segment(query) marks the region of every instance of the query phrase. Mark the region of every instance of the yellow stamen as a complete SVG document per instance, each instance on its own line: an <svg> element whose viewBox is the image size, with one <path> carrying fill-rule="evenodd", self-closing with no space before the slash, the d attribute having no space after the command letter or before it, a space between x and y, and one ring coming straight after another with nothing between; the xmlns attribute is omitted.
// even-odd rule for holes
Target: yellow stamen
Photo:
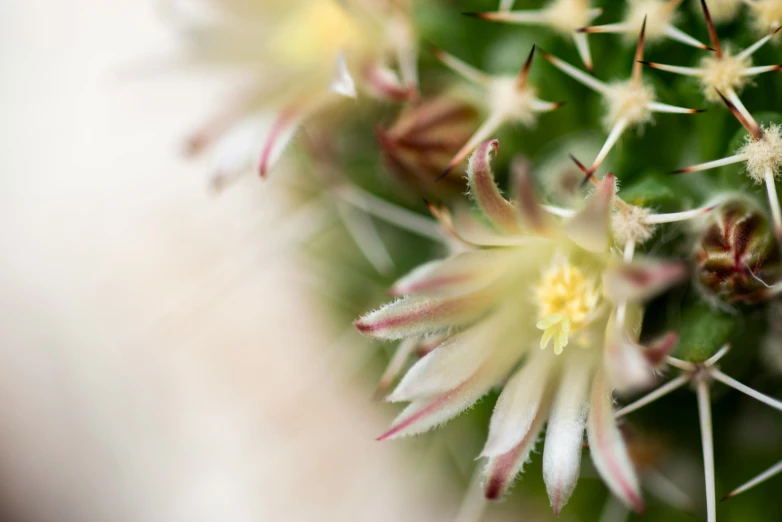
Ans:
<svg viewBox="0 0 782 522"><path fill-rule="evenodd" d="M587 280L580 269L563 260L555 263L543 273L541 280L534 292L538 306L538 320L536 327L543 331L540 344L542 350L553 340L555 354L559 355L568 344L570 335L585 327L593 317L593 313L598 303L599 295L595 284Z"/></svg>
<svg viewBox="0 0 782 522"><path fill-rule="evenodd" d="M326 63L330 69L335 55L349 47L359 38L359 31L355 21L335 0L319 0L309 3L293 15L277 34L274 47L280 54L280 58L294 65L303 66L315 63Z"/></svg>

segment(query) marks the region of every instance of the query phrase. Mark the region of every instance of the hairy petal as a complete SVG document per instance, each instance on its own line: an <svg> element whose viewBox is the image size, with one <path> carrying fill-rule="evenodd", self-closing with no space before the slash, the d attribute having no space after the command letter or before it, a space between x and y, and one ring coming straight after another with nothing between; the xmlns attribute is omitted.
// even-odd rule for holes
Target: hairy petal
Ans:
<svg viewBox="0 0 782 522"><path fill-rule="evenodd" d="M472 377L455 388L437 396L415 401L409 404L395 420L389 430L378 438L378 440L393 439L422 433L453 418L471 406L486 393L497 383L501 376L490 368L484 366Z"/></svg>
<svg viewBox="0 0 782 522"><path fill-rule="evenodd" d="M382 339L392 340L438 332L451 327L469 323L477 319L486 311L491 300L487 291L450 298L434 299L422 297L406 297L390 303L359 318L353 323L363 334Z"/></svg>
<svg viewBox="0 0 782 522"><path fill-rule="evenodd" d="M530 353L529 360L506 384L496 403L491 419L488 438L481 455L488 457L496 457L511 451L529 432L546 394L546 386L551 375L555 356L551 350L543 351L535 350Z"/></svg>
<svg viewBox="0 0 782 522"><path fill-rule="evenodd" d="M546 434L543 458L543 476L552 508L557 516L574 491L579 476L584 428L587 416L589 387L593 371L593 361L589 360L592 354L575 352L569 355L551 411Z"/></svg>
<svg viewBox="0 0 782 522"><path fill-rule="evenodd" d="M510 319L507 312L491 314L488 318L466 330L452 336L416 363L406 374L389 398L391 402L412 401L442 394L460 385L476 373L487 359L493 355L504 324Z"/></svg>
<svg viewBox="0 0 782 522"><path fill-rule="evenodd" d="M637 477L620 432L616 425L612 405L611 392L604 372L598 368L594 379L590 396L590 411L587 424L587 431L591 457L596 468L611 491L624 503L637 511L643 511L644 505L641 495Z"/></svg>
<svg viewBox="0 0 782 522"><path fill-rule="evenodd" d="M547 416L549 398L544 396L544 401L538 409L527 432L514 447L504 454L489 458L484 470L486 477L484 493L489 500L497 500L504 496L513 480L522 470L524 464L528 459L530 453L534 447Z"/></svg>
<svg viewBox="0 0 782 522"><path fill-rule="evenodd" d="M565 232L570 239L579 246L589 251L599 253L605 252L609 246L611 231L610 227L612 203L616 188L616 180L613 174L608 173L602 180L596 190L588 199L585 208L568 221L565 225Z"/></svg>
<svg viewBox="0 0 782 522"><path fill-rule="evenodd" d="M461 295L482 289L502 275L510 257L507 251L497 249L495 250L478 250L466 252L449 258L424 264L410 272L395 283L391 290L391 295L423 295L437 297L444 297Z"/></svg>
<svg viewBox="0 0 782 522"><path fill-rule="evenodd" d="M491 155L498 150L499 144L497 140L492 140L481 143L470 158L467 171L468 181L471 193L476 202L486 216L499 231L510 233L517 233L521 232L518 213L511 203L502 196L495 182L490 164Z"/></svg>

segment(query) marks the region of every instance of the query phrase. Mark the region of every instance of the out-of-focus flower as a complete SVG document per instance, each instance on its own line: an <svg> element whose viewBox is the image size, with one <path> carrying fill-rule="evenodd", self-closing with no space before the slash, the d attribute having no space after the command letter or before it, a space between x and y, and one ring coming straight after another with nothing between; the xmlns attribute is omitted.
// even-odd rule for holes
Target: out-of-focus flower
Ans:
<svg viewBox="0 0 782 522"><path fill-rule="evenodd" d="M440 50L435 50L435 55L448 67L482 91L477 97L478 102L487 112L488 116L463 147L458 151L440 176L444 177L456 166L460 163L482 142L490 137L498 128L507 123L519 123L527 127L535 126L539 114L559 109L564 103L555 103L542 100L537 97L537 88L529 83L529 74L535 52L534 45L519 73L515 75L489 75L480 71L451 55Z"/></svg>
<svg viewBox="0 0 782 522"><path fill-rule="evenodd" d="M782 126L774 124L763 127L752 117L740 101L738 106L724 96L721 92L716 91L723 101L748 132L747 140L744 146L734 155L722 159L688 167L673 172L677 174L689 173L721 167L737 163L744 163L747 174L755 183L765 183L774 226L774 231L778 239L782 242L782 214L776 188L775 181L782 170Z"/></svg>
<svg viewBox="0 0 782 522"><path fill-rule="evenodd" d="M697 279L703 290L729 302L756 302L770 298L769 286L777 283L782 277L782 257L766 216L753 202L743 198L726 202L706 218L706 224L694 252Z"/></svg>
<svg viewBox="0 0 782 522"><path fill-rule="evenodd" d="M744 0L751 12L753 17L753 24L757 32L761 34L768 32L770 30L775 30L782 26L782 3L777 0Z"/></svg>
<svg viewBox="0 0 782 522"><path fill-rule="evenodd" d="M675 66L649 62L643 62L648 66L658 69L697 78L700 84L706 99L713 102L721 101L717 91L725 93L730 100L737 105L738 94L753 76L767 72L782 71L782 65L758 66L753 67L751 56L774 36L778 29L764 37L743 51L734 55L729 47L723 48L718 37L710 12L705 0L701 1L709 32L711 46L715 49L714 53L701 59L699 67L691 67Z"/></svg>
<svg viewBox="0 0 782 522"><path fill-rule="evenodd" d="M616 23L582 28L578 31L589 34L602 33L621 33L626 35L628 40L640 31L643 25L648 21L648 34L650 43L656 43L667 38L695 47L703 49L709 48L696 39L675 27L677 19L677 9L682 0L629 0L623 21Z"/></svg>
<svg viewBox="0 0 782 522"><path fill-rule="evenodd" d="M626 129L633 126L640 128L651 120L654 112L668 113L693 114L700 110L677 107L658 102L653 89L642 82L642 64L647 25L642 21L630 80L607 84L542 50L543 57L556 67L573 78L601 95L604 99L606 110L604 124L609 133L605 143L589 169L589 177L597 170Z"/></svg>
<svg viewBox="0 0 782 522"><path fill-rule="evenodd" d="M572 37L581 58L587 68L592 71L593 65L586 34L577 30L588 25L603 12L601 8L593 8L591 0L552 0L543 8L536 10L530 10L510 11L511 5L506 8L502 5L498 12L468 13L472 16L485 20L521 25L536 25L548 27L552 30L566 37Z"/></svg>
<svg viewBox="0 0 782 522"><path fill-rule="evenodd" d="M241 173L255 167L263 177L279 157L301 123L324 108L346 98L356 98L364 93L385 99L401 101L414 97L417 91L416 64L416 41L405 3L391 0L308 0L241 2L225 0L211 0L207 3L215 11L203 21L189 27L187 53L190 62L239 70L249 76L243 91L189 139L189 151L195 154L219 139L216 147L215 186L222 186ZM271 129L264 129L271 115Z"/></svg>
<svg viewBox="0 0 782 522"><path fill-rule="evenodd" d="M386 167L407 186L415 189L417 194L433 195L437 197L463 190L464 186L462 172L454 171L439 182L434 181L447 166L449 162L475 131L479 123L477 110L456 96L442 95L437 97L420 100L406 108L391 126L377 130L378 140L381 146Z"/></svg>
<svg viewBox="0 0 782 522"><path fill-rule="evenodd" d="M523 164L515 164L519 200L510 202L501 195L490 170L490 157L498 148L496 140L483 143L471 157L468 169L468 185L482 216L435 211L446 231L463 244L463 250L446 259L425 264L398 281L391 290L401 298L358 319L355 324L365 335L386 340L404 339L400 349L409 352L418 339L441 335L442 342L409 370L387 400L410 403L381 440L422 433L464 411L495 385L505 382L493 414L488 439L480 456L487 458L485 496L493 499L502 496L529 456L544 423L548 421L543 459L544 479L554 511L558 513L572 495L579 473L583 433L586 428L594 464L612 491L630 507L643 508L637 479L612 413L612 388L630 389L652 383L654 367L675 344L675 334L651 350L636 343L641 315L640 302L682 279L686 271L681 264L652 261L628 262L633 252L625 248L624 259L612 246L612 209L618 202L615 177L608 173L578 212L540 205L533 192L530 176Z"/></svg>

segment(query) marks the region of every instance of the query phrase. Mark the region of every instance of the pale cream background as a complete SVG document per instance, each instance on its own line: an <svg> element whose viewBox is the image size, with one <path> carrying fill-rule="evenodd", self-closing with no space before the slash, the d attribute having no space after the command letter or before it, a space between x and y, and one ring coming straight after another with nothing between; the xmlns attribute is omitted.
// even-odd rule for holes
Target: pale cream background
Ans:
<svg viewBox="0 0 782 522"><path fill-rule="evenodd" d="M217 199L206 191L206 165L187 162L177 155L181 138L213 108L221 86L207 77L164 74L130 80L127 65L154 57L173 45L172 35L155 14L151 0L5 0L0 3L0 417L0 490L4 520L196 522L343 520L453 520L460 498L430 471L438 461L423 443L381 444L373 440L386 426L393 409L370 402L371 389L348 384L364 359L353 352L368 349L322 323L286 244L302 232L283 219L274 184L250 179Z"/></svg>

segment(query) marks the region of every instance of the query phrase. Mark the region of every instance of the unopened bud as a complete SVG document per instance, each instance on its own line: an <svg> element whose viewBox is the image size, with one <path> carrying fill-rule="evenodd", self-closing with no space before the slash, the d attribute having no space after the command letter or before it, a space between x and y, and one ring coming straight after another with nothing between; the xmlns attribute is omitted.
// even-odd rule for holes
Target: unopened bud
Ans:
<svg viewBox="0 0 782 522"><path fill-rule="evenodd" d="M441 198L446 195L464 191L464 170L455 169L438 182L434 183L454 156L467 141L478 126L477 111L458 99L446 97L437 97L422 100L406 109L388 129L378 129L377 136L383 151L384 161L389 171L407 186L422 195L434 195Z"/></svg>
<svg viewBox="0 0 782 522"><path fill-rule="evenodd" d="M755 203L745 199L733 199L724 203L706 218L706 224L694 252L698 280L703 290L726 302L740 302L753 303L767 299L771 296L770 287L782 279L782 257L767 216Z"/></svg>

